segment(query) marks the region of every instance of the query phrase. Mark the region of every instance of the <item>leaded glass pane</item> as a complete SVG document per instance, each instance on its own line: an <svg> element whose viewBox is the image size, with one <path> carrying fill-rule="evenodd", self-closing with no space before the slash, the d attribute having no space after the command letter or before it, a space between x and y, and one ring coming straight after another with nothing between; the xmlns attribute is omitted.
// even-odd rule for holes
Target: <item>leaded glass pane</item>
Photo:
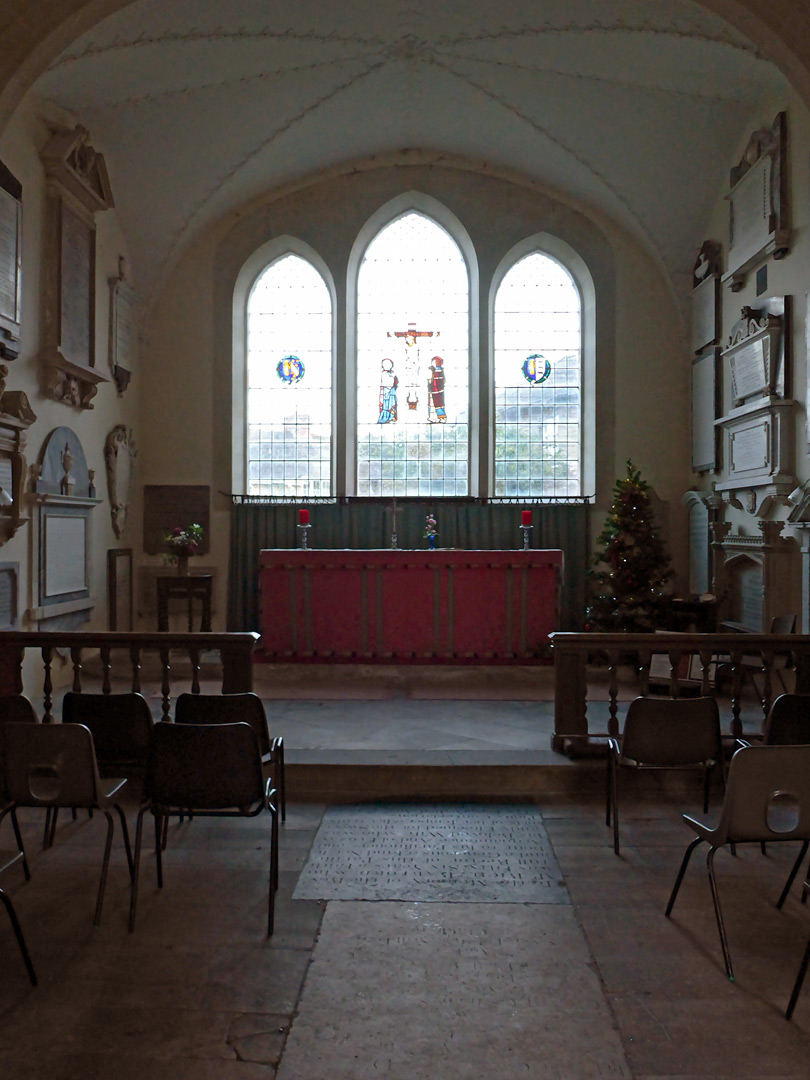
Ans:
<svg viewBox="0 0 810 1080"><path fill-rule="evenodd" d="M248 299L248 494L284 497L310 497L331 494L332 454L332 321L331 300L327 286L312 265L298 255L288 254L269 266L258 279Z"/></svg>
<svg viewBox="0 0 810 1080"><path fill-rule="evenodd" d="M495 297L494 343L495 495L505 497L568 497L581 495L581 306L579 292L569 273L555 260L539 251L522 258L505 276Z"/></svg>
<svg viewBox="0 0 810 1080"><path fill-rule="evenodd" d="M369 245L359 271L357 327L357 490L359 495L467 495L469 386L469 355L468 332L469 283L466 264L456 243L445 230L423 215L411 211L385 227ZM366 464L381 459L384 469L376 473Z"/></svg>

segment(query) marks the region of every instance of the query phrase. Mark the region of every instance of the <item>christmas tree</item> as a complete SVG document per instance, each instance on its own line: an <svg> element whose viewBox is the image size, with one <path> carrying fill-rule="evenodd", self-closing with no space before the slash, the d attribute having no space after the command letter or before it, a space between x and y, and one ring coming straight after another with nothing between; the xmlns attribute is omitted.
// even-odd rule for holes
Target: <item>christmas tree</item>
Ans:
<svg viewBox="0 0 810 1080"><path fill-rule="evenodd" d="M605 632L624 631L641 633L659 629L666 620L668 605L665 588L673 573L667 552L654 530L648 486L628 458L626 476L617 480L613 488L614 501L597 542L601 549L595 558L595 569L588 573L594 583L594 595L586 612L585 629Z"/></svg>

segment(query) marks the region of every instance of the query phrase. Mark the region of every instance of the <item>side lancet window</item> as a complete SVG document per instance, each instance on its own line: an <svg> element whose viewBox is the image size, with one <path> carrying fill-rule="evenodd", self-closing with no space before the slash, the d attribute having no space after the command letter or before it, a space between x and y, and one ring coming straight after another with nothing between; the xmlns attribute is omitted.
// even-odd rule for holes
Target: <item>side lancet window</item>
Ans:
<svg viewBox="0 0 810 1080"><path fill-rule="evenodd" d="M329 496L332 492L332 310L330 292L318 271L302 257L289 253L276 260L261 273L250 292L247 308L247 342L248 494L294 498Z"/></svg>
<svg viewBox="0 0 810 1080"><path fill-rule="evenodd" d="M385 226L368 246L359 269L357 293L357 494L363 496L463 496L469 493L469 274L461 250L447 231L425 215L411 210Z"/></svg>
<svg viewBox="0 0 810 1080"><path fill-rule="evenodd" d="M499 497L573 497L582 495L582 420L581 303L579 291L570 273L559 262L538 250L520 259L505 275L496 293L494 308L494 494Z"/></svg>

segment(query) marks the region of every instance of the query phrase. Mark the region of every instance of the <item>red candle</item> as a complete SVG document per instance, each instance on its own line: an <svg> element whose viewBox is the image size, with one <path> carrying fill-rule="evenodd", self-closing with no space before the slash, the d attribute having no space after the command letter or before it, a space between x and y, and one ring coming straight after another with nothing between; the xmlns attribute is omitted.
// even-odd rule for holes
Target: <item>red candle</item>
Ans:
<svg viewBox="0 0 810 1080"><path fill-rule="evenodd" d="M309 511L306 509L299 509L299 525L309 525Z"/></svg>
<svg viewBox="0 0 810 1080"><path fill-rule="evenodd" d="M532 514L531 510L522 510L522 526L531 526L532 522Z"/></svg>

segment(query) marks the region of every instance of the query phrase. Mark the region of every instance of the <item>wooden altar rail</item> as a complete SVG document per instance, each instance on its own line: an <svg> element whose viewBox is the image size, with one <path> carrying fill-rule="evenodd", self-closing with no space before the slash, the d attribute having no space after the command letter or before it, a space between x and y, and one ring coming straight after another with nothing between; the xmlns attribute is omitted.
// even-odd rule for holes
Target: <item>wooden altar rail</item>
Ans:
<svg viewBox="0 0 810 1080"><path fill-rule="evenodd" d="M89 652L97 652L100 656L102 693L111 694L113 676L124 672L133 692L141 692L142 658L154 652L159 658L161 673L162 715L167 719L171 706L171 652L184 652L191 663L191 691L200 693L201 653L215 650L220 653L221 693L245 692L252 689L252 655L259 635L252 632L224 633L86 632L58 631L40 632L0 631L0 693L24 693L22 669L26 649L36 649L41 653L43 668L42 692L43 698L42 722L53 722L53 692L52 669L56 650L69 652L73 675L71 690L82 693L83 659Z"/></svg>
<svg viewBox="0 0 810 1080"><path fill-rule="evenodd" d="M619 735L618 712L618 672L620 667L634 666L639 676L639 694L649 693L651 656L665 654L669 659L669 695L678 697L683 679L677 674L682 657L689 655L699 658L700 682L691 684L708 696L714 693L711 670L719 655L730 674L731 717L728 734L736 738L743 734L740 712L746 672L752 672L751 658L762 661L761 672L762 688L756 692L765 718L774 695L774 672L776 659L788 655L795 671L797 692L810 693L810 636L737 633L709 634L664 633L642 634L612 634L555 632L550 635L555 674L555 727L551 746L560 752L566 748L566 740ZM609 712L607 731L590 731L587 710L587 669L590 664L607 668Z"/></svg>

